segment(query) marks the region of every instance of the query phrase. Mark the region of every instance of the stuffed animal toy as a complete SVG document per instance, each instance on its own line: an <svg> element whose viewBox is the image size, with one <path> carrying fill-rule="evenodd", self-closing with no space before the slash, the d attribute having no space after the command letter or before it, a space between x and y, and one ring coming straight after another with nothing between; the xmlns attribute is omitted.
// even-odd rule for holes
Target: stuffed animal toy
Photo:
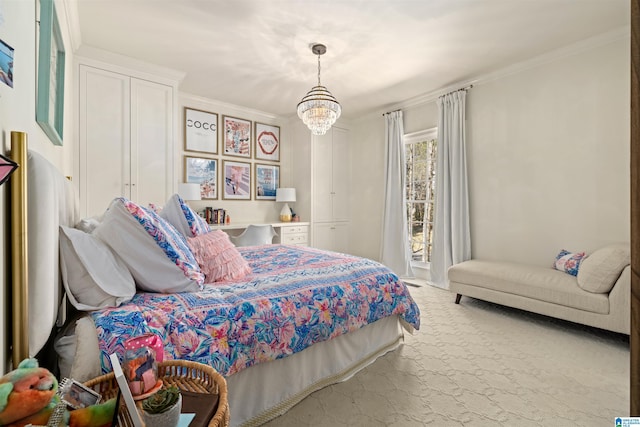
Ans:
<svg viewBox="0 0 640 427"><path fill-rule="evenodd" d="M112 420L116 409L117 399L113 398L101 404L91 406L71 411L69 415L69 427L108 427L112 425Z"/></svg>
<svg viewBox="0 0 640 427"><path fill-rule="evenodd" d="M46 424L53 409L59 401L57 394L58 383L54 375L45 368L40 368L36 359L26 359L19 364L18 368L0 378L0 425L22 426L30 423L44 425Z"/></svg>

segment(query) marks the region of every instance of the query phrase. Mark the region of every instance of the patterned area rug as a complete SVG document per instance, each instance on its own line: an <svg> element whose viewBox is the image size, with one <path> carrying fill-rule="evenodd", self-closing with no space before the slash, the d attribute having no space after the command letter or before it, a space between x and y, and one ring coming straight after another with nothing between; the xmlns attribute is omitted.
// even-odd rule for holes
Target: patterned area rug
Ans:
<svg viewBox="0 0 640 427"><path fill-rule="evenodd" d="M447 291L429 286L409 288L422 311L422 327L414 336L407 335L404 346L382 357L348 381L325 388L311 395L282 416L265 425L270 427L291 426L482 426L613 426L615 416L629 416L629 342L627 336L608 332L463 297L460 305L454 305L454 295Z"/></svg>

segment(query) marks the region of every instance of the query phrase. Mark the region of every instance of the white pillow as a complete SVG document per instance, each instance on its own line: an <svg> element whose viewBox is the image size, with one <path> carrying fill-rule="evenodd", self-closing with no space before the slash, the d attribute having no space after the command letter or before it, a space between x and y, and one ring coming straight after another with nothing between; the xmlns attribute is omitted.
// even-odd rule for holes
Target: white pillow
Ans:
<svg viewBox="0 0 640 427"><path fill-rule="evenodd" d="M185 237L196 237L200 235L208 233L210 229L206 221L189 207L178 194L173 194L160 213L160 217L166 220L172 225Z"/></svg>
<svg viewBox="0 0 640 427"><path fill-rule="evenodd" d="M112 253L108 246L91 235L70 227L60 226L60 250L62 278L70 302L79 310L94 310L106 307L116 307L132 298L136 291L134 280L126 266L116 254Z"/></svg>
<svg viewBox="0 0 640 427"><path fill-rule="evenodd" d="M86 233L91 233L101 223L102 219L102 215L98 216L90 217L81 219L75 226L75 228L82 231Z"/></svg>
<svg viewBox="0 0 640 427"><path fill-rule="evenodd" d="M170 224L153 211L144 208L125 198L115 198L104 216L103 222L94 230L93 234L108 245L113 251L119 255L127 266L139 288L147 291L168 293L183 292L192 292L200 290L204 280L204 275L201 271L183 236Z"/></svg>
<svg viewBox="0 0 640 427"><path fill-rule="evenodd" d="M578 284L583 290L594 293L605 293L610 292L625 267L630 264L630 250L628 242L620 244L613 244L597 250L583 260L580 266L577 277Z"/></svg>

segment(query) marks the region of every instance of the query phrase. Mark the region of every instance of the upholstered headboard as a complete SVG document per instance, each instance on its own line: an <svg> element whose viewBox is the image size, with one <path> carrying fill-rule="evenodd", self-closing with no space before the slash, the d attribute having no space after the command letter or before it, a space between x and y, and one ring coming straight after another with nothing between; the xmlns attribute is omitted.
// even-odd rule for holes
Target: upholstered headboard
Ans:
<svg viewBox="0 0 640 427"><path fill-rule="evenodd" d="M59 225L73 225L78 221L79 207L73 186L48 160L38 153L27 150L27 135L21 132L11 132L12 148L11 156L20 166L11 178L12 278L13 294L20 296L14 299L12 312L13 332L13 362L15 366L23 358L35 356L45 345L59 317L59 308L63 302L63 289L60 277L58 241Z"/></svg>

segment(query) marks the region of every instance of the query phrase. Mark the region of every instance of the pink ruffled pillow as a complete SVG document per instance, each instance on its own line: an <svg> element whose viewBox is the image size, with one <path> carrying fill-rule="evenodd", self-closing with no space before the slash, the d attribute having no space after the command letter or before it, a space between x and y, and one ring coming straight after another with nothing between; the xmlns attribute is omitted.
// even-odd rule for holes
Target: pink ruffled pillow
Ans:
<svg viewBox="0 0 640 427"><path fill-rule="evenodd" d="M252 272L251 268L234 245L231 242L228 235L219 229L211 232L194 237L188 239L188 244L192 252L200 267L201 272L205 274L205 283L212 283L221 281L236 280L241 279Z"/></svg>

